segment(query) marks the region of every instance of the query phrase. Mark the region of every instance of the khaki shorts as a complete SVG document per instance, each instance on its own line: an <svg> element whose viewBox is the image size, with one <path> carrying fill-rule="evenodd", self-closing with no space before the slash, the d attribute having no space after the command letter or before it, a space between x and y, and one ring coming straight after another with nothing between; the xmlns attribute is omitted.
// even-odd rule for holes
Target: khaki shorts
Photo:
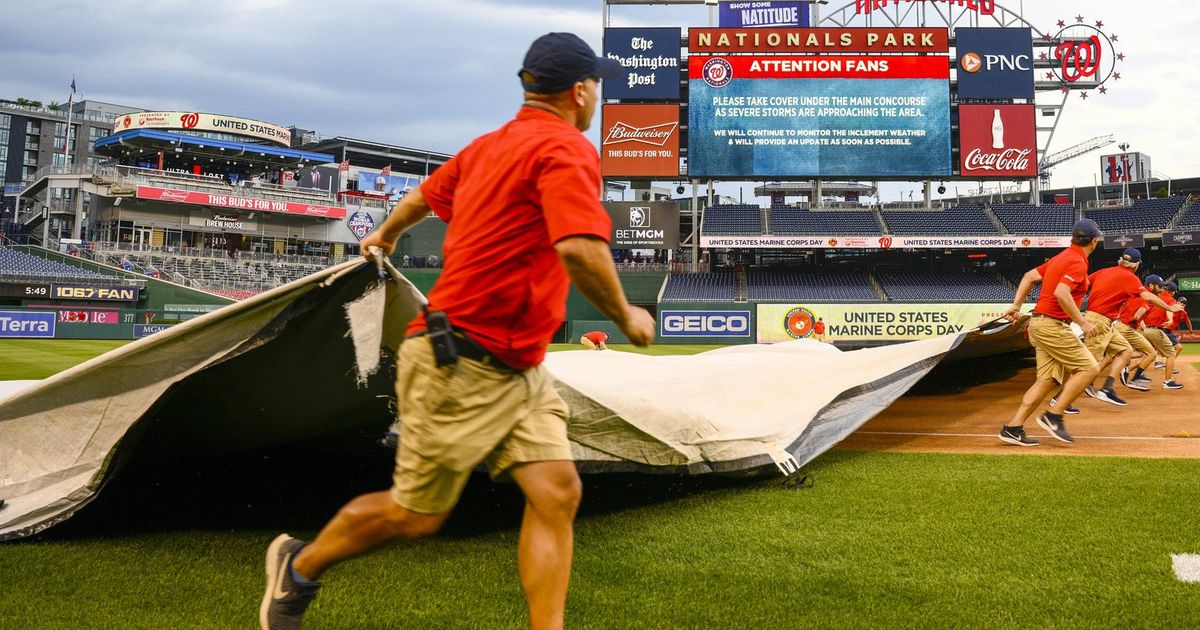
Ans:
<svg viewBox="0 0 1200 630"><path fill-rule="evenodd" d="M1101 330L1100 334L1090 338L1085 338L1084 345L1098 362L1102 360L1105 355L1114 356L1127 349L1131 349L1129 342L1117 332L1113 321L1096 313L1088 312L1084 314L1085 320L1095 325Z"/></svg>
<svg viewBox="0 0 1200 630"><path fill-rule="evenodd" d="M588 349L593 350L597 349L597 344L587 337L583 335L580 339L581 346L582 345Z"/></svg>
<svg viewBox="0 0 1200 630"><path fill-rule="evenodd" d="M1121 334L1135 351L1147 355L1152 355L1155 351L1145 336L1144 336L1137 330L1127 325L1122 322L1118 321L1115 326L1116 331Z"/></svg>
<svg viewBox="0 0 1200 630"><path fill-rule="evenodd" d="M1061 383L1065 381L1069 374L1098 367L1097 361L1071 329L1068 322L1042 317L1033 317L1028 327L1029 339L1036 351L1038 380L1053 379Z"/></svg>
<svg viewBox="0 0 1200 630"><path fill-rule="evenodd" d="M553 379L541 365L521 372L460 357L455 365L437 368L428 337L413 337L402 344L398 360L397 397L402 425L391 494L397 503L410 511L433 514L449 511L457 501L469 477L478 464L485 462L493 479L500 476L519 463L572 459L567 434L568 409L553 387Z"/></svg>
<svg viewBox="0 0 1200 630"><path fill-rule="evenodd" d="M1165 358L1174 358L1176 355L1173 345L1165 332L1160 329L1147 327L1143 335L1157 353Z"/></svg>

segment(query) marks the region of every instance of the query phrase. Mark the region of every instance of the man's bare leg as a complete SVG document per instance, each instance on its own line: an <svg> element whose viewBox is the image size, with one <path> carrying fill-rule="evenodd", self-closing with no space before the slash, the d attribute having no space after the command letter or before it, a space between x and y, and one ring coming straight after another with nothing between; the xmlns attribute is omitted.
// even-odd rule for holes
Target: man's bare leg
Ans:
<svg viewBox="0 0 1200 630"><path fill-rule="evenodd" d="M1007 426L1023 426L1031 413L1046 397L1055 387L1056 381L1051 378L1037 380L1026 392L1012 419Z"/></svg>
<svg viewBox="0 0 1200 630"><path fill-rule="evenodd" d="M574 463L570 461L548 461L522 464L512 468L512 476L525 494L526 504L519 540L518 565L522 587L525 593L529 609L530 629L535 630L559 630L564 624L565 604L571 571L573 550L573 523L581 498L581 484Z"/></svg>

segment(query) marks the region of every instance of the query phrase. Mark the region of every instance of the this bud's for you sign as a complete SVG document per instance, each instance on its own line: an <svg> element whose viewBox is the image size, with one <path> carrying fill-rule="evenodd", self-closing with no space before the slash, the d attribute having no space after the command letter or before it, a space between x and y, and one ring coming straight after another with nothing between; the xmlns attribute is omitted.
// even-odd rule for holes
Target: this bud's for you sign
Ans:
<svg viewBox="0 0 1200 630"><path fill-rule="evenodd" d="M961 104L959 108L960 122L960 145L961 175L973 177L1032 177L1037 175L1037 155L1034 105L977 104Z"/></svg>
<svg viewBox="0 0 1200 630"><path fill-rule="evenodd" d="M648 99L679 100L680 86L681 28L607 28L604 34L604 56L619 63L623 69L621 78L614 80L605 80L601 89L604 99Z"/></svg>

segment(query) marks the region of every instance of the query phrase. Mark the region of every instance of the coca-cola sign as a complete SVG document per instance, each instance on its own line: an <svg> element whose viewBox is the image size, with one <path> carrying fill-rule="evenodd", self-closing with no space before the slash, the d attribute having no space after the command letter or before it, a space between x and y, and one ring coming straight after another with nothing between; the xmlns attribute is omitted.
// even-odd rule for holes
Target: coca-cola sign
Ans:
<svg viewBox="0 0 1200 630"><path fill-rule="evenodd" d="M660 177L677 178L680 174L679 137L679 105L610 104L603 107L603 140L601 148L602 174L607 177Z"/></svg>
<svg viewBox="0 0 1200 630"><path fill-rule="evenodd" d="M961 176L992 178L1032 177L1037 175L1035 112L1034 105L964 104L959 106Z"/></svg>

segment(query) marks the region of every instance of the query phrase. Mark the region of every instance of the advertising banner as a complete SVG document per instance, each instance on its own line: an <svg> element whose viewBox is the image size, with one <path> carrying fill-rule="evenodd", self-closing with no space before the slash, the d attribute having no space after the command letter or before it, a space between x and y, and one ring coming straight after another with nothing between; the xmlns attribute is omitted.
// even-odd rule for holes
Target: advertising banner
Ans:
<svg viewBox="0 0 1200 630"><path fill-rule="evenodd" d="M1145 247L1145 242L1144 235L1138 234L1117 234L1115 235L1105 235L1103 238L1103 247L1106 249L1123 249L1131 247L1136 248L1141 248Z"/></svg>
<svg viewBox="0 0 1200 630"><path fill-rule="evenodd" d="M961 104L959 109L961 175L973 177L1032 177L1037 175L1036 115L1034 105L1009 105L999 104L977 105Z"/></svg>
<svg viewBox="0 0 1200 630"><path fill-rule="evenodd" d="M688 175L695 177L857 177L868 178L913 176L944 177L951 173L948 67L945 57L845 56L778 57L770 56L714 57L693 56L689 60L689 92Z"/></svg>
<svg viewBox="0 0 1200 630"><path fill-rule="evenodd" d="M732 29L710 28L690 28L688 32L689 42L689 55L709 53L713 54L758 52L787 53L945 53L949 50L947 28L750 28Z"/></svg>
<svg viewBox="0 0 1200 630"><path fill-rule="evenodd" d="M1177 279L1177 283L1181 292L1200 292L1200 277L1182 277Z"/></svg>
<svg viewBox="0 0 1200 630"><path fill-rule="evenodd" d="M205 212L193 212L189 217L189 225L224 230L254 232L258 231L259 226L257 221L244 218L235 213Z"/></svg>
<svg viewBox="0 0 1200 630"><path fill-rule="evenodd" d="M610 246L615 249L633 248L638 249L669 249L679 247L679 204L675 202L605 202L604 205L611 218L613 226L613 235Z"/></svg>
<svg viewBox="0 0 1200 630"><path fill-rule="evenodd" d="M1032 30L1028 28L976 28L960 27L955 29L956 43L958 95L960 99L1034 99L1034 88Z"/></svg>
<svg viewBox="0 0 1200 630"><path fill-rule="evenodd" d="M172 326L171 324L158 324L140 325L134 325L133 338L137 339L148 336L152 334L160 332Z"/></svg>
<svg viewBox="0 0 1200 630"><path fill-rule="evenodd" d="M604 81L602 88L603 99L651 99L678 100L680 95L681 28L605 28L603 48L605 57L618 62L624 70L624 76L618 79Z"/></svg>
<svg viewBox="0 0 1200 630"><path fill-rule="evenodd" d="M808 2L774 0L768 1L721 2L719 6L719 26L723 28L780 27L808 27L810 23L810 11Z"/></svg>
<svg viewBox="0 0 1200 630"><path fill-rule="evenodd" d="M50 299L63 300L80 300L134 302L138 301L139 291L137 287L129 286L113 286L109 287L67 284L56 284L51 285Z"/></svg>
<svg viewBox="0 0 1200 630"><path fill-rule="evenodd" d="M347 214L346 208L229 195L146 186L137 186L136 198L177 203L193 204L253 211L282 213L294 215L333 218L345 218Z"/></svg>
<svg viewBox="0 0 1200 630"><path fill-rule="evenodd" d="M4 311L0 311L0 338L53 338L55 333L56 316L55 312Z"/></svg>
<svg viewBox="0 0 1200 630"><path fill-rule="evenodd" d="M1182 231L1178 232L1163 232L1163 245L1169 247L1191 246L1200 245L1200 231Z"/></svg>
<svg viewBox="0 0 1200 630"><path fill-rule="evenodd" d="M679 105L627 105L605 104L602 113L601 168L602 176L655 177L677 178L680 174L679 135Z"/></svg>
<svg viewBox="0 0 1200 630"><path fill-rule="evenodd" d="M79 324L85 323L115 325L119 323L119 312L114 310L108 311L86 310L61 310L57 312L57 319L58 323Z"/></svg>
<svg viewBox="0 0 1200 630"><path fill-rule="evenodd" d="M1175 333L1182 343L1200 343L1200 330L1184 330L1180 329L1175 331Z"/></svg>
<svg viewBox="0 0 1200 630"><path fill-rule="evenodd" d="M119 117L115 120L113 132L117 133L133 129L160 129L225 133L264 139L284 147L291 147L291 132L285 127L251 119L196 112L138 112Z"/></svg>
<svg viewBox="0 0 1200 630"><path fill-rule="evenodd" d="M1061 248L1069 246L1070 236L921 236L917 237L884 235L878 236L714 236L701 236L700 246L717 248L822 249L979 249L1008 248L1020 249Z"/></svg>
<svg viewBox="0 0 1200 630"><path fill-rule="evenodd" d="M812 337L813 324L820 318L826 325L826 341L908 341L961 332L1001 316L1009 307L1009 303L977 304L860 304L757 304L757 339L759 343L772 343ZM1022 312L1030 312L1035 305L1027 304L1022 307Z"/></svg>
<svg viewBox="0 0 1200 630"><path fill-rule="evenodd" d="M360 241L375 228L375 221L367 212L360 210L350 216L347 224L351 231L355 236Z"/></svg>
<svg viewBox="0 0 1200 630"><path fill-rule="evenodd" d="M751 315L750 311L659 310L659 333L661 337L702 337L725 338L747 338L751 336Z"/></svg>

